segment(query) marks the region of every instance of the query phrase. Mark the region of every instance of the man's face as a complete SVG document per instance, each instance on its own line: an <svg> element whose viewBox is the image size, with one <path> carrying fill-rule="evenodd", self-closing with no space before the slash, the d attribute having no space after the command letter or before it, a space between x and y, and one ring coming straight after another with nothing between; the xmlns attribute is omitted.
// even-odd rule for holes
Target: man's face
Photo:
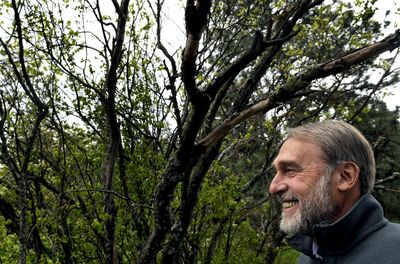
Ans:
<svg viewBox="0 0 400 264"><path fill-rule="evenodd" d="M276 170L276 174L270 186L269 190L271 194L279 195L282 201L282 218L280 226L282 230L290 235L298 233L310 233L313 225L323 221L332 219L336 212L332 195L330 180L331 176L323 159L323 154L319 147L312 143L301 139L289 138L282 146L273 164Z"/></svg>

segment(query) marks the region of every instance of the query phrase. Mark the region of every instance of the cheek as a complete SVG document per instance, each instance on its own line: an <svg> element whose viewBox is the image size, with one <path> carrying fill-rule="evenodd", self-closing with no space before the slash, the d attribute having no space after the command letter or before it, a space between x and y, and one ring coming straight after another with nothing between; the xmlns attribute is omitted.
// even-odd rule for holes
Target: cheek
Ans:
<svg viewBox="0 0 400 264"><path fill-rule="evenodd" d="M291 185L292 187L291 191L299 196L299 198L306 196L312 189L316 185L311 183L302 181L296 181L298 182L295 182Z"/></svg>

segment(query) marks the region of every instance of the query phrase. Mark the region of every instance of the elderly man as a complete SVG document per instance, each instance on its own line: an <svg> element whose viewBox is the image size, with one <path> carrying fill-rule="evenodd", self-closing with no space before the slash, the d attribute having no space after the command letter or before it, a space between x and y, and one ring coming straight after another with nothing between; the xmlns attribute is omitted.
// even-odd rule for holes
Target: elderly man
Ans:
<svg viewBox="0 0 400 264"><path fill-rule="evenodd" d="M298 263L324 263L365 264L374 263L378 264L400 263L400 225L388 222L384 217L382 208L371 194L375 177L375 166L374 155L370 145L363 135L354 127L342 121L327 120L320 123L311 123L298 127L289 130L288 135L273 163L276 173L270 185L269 192L279 197L282 203L282 217L280 225L281 230L288 234L288 241L291 246L302 253Z"/></svg>

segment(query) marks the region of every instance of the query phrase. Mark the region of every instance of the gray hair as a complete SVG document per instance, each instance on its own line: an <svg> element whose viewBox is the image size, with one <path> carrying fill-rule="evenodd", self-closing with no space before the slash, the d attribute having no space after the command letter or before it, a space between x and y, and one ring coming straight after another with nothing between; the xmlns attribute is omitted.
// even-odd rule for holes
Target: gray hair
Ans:
<svg viewBox="0 0 400 264"><path fill-rule="evenodd" d="M288 138L303 138L312 142L319 146L325 155L325 160L329 169L334 169L343 162L348 161L356 163L360 169L360 173L361 193L364 194L372 191L375 181L375 163L374 154L370 144L360 131L353 126L345 122L336 120L326 120L318 123L308 123L298 127L292 128L288 130Z"/></svg>

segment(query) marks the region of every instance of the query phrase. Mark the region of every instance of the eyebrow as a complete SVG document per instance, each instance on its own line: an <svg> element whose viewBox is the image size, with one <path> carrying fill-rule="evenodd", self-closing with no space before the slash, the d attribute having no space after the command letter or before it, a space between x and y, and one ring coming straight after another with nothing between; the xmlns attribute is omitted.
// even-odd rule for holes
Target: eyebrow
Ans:
<svg viewBox="0 0 400 264"><path fill-rule="evenodd" d="M274 161L272 164L275 169L279 167L292 167L290 166L297 168L301 168L301 166L298 162L287 160L281 160L277 162Z"/></svg>

